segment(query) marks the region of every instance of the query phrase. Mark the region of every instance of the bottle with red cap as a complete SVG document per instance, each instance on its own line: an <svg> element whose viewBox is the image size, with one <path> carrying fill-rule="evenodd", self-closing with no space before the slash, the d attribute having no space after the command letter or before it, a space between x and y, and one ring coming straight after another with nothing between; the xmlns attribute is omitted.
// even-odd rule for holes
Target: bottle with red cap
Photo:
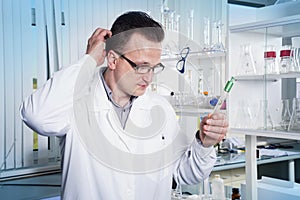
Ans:
<svg viewBox="0 0 300 200"><path fill-rule="evenodd" d="M276 52L273 48L272 46L268 46L266 51L264 52L264 56L266 69L266 73L269 74L275 74L279 73L279 71L276 65Z"/></svg>
<svg viewBox="0 0 300 200"><path fill-rule="evenodd" d="M290 46L284 46L282 50L280 52L280 73L287 73L291 70L292 66L291 51L291 50Z"/></svg>

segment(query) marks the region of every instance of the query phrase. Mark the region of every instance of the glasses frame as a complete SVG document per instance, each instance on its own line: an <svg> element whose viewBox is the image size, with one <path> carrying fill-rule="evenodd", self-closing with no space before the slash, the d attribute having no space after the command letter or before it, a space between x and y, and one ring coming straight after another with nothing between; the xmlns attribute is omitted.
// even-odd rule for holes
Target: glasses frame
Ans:
<svg viewBox="0 0 300 200"><path fill-rule="evenodd" d="M184 73L185 71L185 65L187 57L190 51L190 48L188 47L184 47L186 48L183 48L180 52L181 59L177 62L176 67L176 68L180 73ZM182 62L182 65L179 64ZM178 67L181 66L183 67Z"/></svg>
<svg viewBox="0 0 300 200"><path fill-rule="evenodd" d="M121 54L117 52L116 53L120 55L120 57L126 60L136 72L136 73L141 74L146 74L150 72L151 70L153 74L157 74L162 72L164 70L165 66L161 63L158 64L152 67L148 66L140 66L135 63L128 58L123 54ZM147 72L143 73L142 73L138 70L142 68L146 68L148 69ZM156 69L154 68L161 68L161 70L157 72L153 71Z"/></svg>

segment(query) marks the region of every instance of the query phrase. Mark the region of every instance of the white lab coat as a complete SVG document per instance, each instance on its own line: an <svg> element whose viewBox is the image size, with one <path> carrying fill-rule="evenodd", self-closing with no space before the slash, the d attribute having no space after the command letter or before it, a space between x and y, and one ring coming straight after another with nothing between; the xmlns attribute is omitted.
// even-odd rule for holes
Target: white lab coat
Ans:
<svg viewBox="0 0 300 200"><path fill-rule="evenodd" d="M194 133L181 133L174 110L166 100L158 95L147 92L135 100L124 131L111 103L108 99L99 75L99 70L96 66L96 62L89 55L85 55L78 62L55 73L51 79L41 88L36 91L24 101L20 108L21 118L28 126L40 134L47 136L58 136L62 138L61 146L63 154L62 185L62 199L119 200L125 199L132 200L163 200L170 199L171 191L172 175L180 184L195 184L208 177L212 169L216 158L214 148L204 148L194 137Z"/></svg>

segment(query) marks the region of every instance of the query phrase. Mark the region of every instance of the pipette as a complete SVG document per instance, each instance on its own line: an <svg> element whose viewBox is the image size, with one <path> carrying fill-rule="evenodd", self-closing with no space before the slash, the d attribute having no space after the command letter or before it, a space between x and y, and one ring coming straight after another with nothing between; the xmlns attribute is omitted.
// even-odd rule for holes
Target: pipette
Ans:
<svg viewBox="0 0 300 200"><path fill-rule="evenodd" d="M220 97L219 97L218 101L213 110L209 115L210 118L211 116L211 115L220 111L221 107L225 100L227 95L230 91L233 85L233 81L235 80L234 77L230 77L232 78L228 81L227 82L224 88L224 90Z"/></svg>

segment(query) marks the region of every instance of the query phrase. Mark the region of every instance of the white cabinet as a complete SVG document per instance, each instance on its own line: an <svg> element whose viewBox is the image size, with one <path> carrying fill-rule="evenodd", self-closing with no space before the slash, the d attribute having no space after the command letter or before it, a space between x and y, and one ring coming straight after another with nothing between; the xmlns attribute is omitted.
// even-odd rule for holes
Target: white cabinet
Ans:
<svg viewBox="0 0 300 200"><path fill-rule="evenodd" d="M270 45L277 54L275 61L276 66L279 67L280 55L280 51L287 45L291 45L291 38L300 36L300 15L294 15L270 20L234 26L229 29L230 35L229 44L230 48L229 67L229 73L236 78L235 86L230 95L229 115L230 117L231 134L238 134L245 135L246 144L246 171L247 199L257 199L257 194L256 179L257 175L256 150L256 137L260 136L281 138L295 140L300 140L300 130L285 130L279 125L282 119L281 112L281 102L283 98L291 100L297 97L297 90L299 90L297 83L300 77L300 71L295 70L280 74L268 71L267 61L264 59L265 52L269 52ZM292 108L292 102L289 107Z"/></svg>

